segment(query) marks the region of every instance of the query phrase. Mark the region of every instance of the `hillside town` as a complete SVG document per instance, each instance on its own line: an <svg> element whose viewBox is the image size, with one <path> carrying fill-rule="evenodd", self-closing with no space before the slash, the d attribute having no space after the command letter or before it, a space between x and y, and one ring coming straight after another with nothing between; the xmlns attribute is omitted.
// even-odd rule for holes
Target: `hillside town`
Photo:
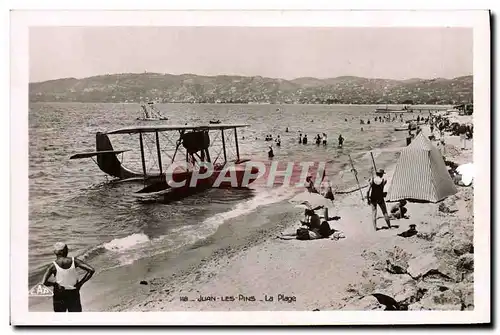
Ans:
<svg viewBox="0 0 500 335"><path fill-rule="evenodd" d="M413 79L403 80L371 79L356 77L341 77L325 79L303 78L288 80L259 77L221 76L174 75L150 73L140 74L121 74L98 76L81 79L70 78L54 80L37 83L30 83L29 97L31 102L92 102L137 103L144 101L154 101L160 103L227 103L248 104L257 103L280 104L451 104L471 103L473 92L473 76L467 76L450 79Z"/></svg>

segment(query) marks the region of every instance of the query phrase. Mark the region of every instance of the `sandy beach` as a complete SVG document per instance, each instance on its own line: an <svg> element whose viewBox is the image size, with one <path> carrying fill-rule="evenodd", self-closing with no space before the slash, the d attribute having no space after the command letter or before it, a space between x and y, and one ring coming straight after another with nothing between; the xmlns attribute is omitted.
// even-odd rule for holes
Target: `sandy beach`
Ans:
<svg viewBox="0 0 500 335"><path fill-rule="evenodd" d="M267 310L287 311L336 310L373 310L389 308L372 295L378 293L395 299L400 309L419 310L473 310L474 261L473 234L474 215L473 208L474 190L473 185L468 187L457 186L459 192L438 204L409 203L407 207L410 218L390 222L400 227L374 231L371 220L371 207L361 200L360 192L338 194L329 216L340 216L339 220L330 222L331 227L342 232L346 238L305 241L277 239L281 232L294 232L300 225L299 221L303 216L301 209L283 216L283 221L276 224L276 233L263 238L261 242L247 247L237 253L224 255L208 259L203 266L180 278L173 283L160 277L148 279L143 290L150 290L145 299L123 309L129 311L218 311ZM459 164L472 162L473 141L468 141L467 150L460 150L460 137L445 135L445 158ZM408 238L396 235L406 230L414 223L419 234ZM380 166L386 170L389 188L396 162L389 166ZM386 225L379 211L378 228ZM429 130L426 126L423 134L428 134Z"/></svg>

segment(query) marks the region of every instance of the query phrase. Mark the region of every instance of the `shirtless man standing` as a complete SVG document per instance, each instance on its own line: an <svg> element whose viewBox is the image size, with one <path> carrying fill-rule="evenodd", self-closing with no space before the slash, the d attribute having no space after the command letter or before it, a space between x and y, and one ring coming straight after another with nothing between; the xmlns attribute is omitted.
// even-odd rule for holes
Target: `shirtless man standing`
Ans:
<svg viewBox="0 0 500 335"><path fill-rule="evenodd" d="M54 252L57 258L48 268L43 277L43 285L54 287L53 304L54 312L81 312L82 308L80 298L80 289L84 283L88 281L93 275L95 271L91 266L80 260L74 257L68 257L68 248L65 243L59 242L54 245ZM85 275L79 280L76 268L80 268L86 271ZM55 281L48 281L53 274Z"/></svg>

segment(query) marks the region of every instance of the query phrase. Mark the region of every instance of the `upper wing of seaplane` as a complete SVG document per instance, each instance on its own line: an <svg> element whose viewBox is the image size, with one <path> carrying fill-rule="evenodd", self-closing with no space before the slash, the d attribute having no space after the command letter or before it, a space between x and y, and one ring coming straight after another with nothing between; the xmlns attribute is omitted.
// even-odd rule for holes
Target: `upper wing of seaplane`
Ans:
<svg viewBox="0 0 500 335"><path fill-rule="evenodd" d="M131 134L150 133L170 131L205 130L220 130L233 129L245 127L250 126L246 124L211 124L207 125L171 125L149 126L142 126L128 127L110 131L105 133L110 135L114 134Z"/></svg>

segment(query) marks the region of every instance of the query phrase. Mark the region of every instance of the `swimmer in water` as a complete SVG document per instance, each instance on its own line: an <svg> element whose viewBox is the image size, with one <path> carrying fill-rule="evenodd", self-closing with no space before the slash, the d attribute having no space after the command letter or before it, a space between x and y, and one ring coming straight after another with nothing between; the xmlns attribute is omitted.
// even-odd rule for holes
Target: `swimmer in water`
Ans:
<svg viewBox="0 0 500 335"><path fill-rule="evenodd" d="M269 158L273 158L274 157L274 153L272 148L273 147L269 146L268 156Z"/></svg>
<svg viewBox="0 0 500 335"><path fill-rule="evenodd" d="M340 133L338 140L338 144L339 148L342 148L343 146L344 139Z"/></svg>

